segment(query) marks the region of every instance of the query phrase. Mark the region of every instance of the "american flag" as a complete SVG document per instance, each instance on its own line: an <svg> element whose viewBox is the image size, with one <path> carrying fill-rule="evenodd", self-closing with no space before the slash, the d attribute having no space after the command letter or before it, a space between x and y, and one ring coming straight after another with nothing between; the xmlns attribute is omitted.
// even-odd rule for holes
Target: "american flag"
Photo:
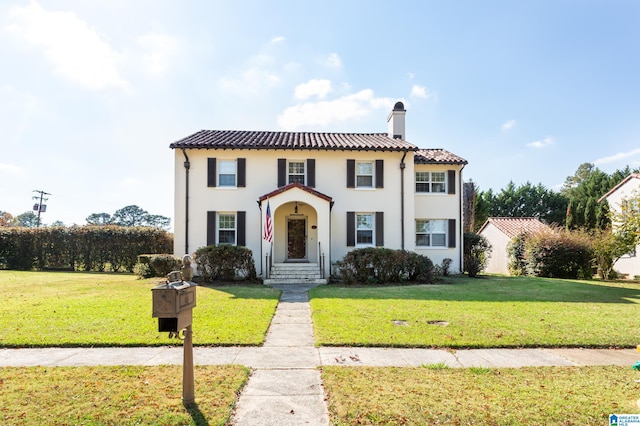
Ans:
<svg viewBox="0 0 640 426"><path fill-rule="evenodd" d="M273 241L273 224L271 215L270 206L269 200L268 199L266 210L264 227L263 232L263 239L270 243Z"/></svg>

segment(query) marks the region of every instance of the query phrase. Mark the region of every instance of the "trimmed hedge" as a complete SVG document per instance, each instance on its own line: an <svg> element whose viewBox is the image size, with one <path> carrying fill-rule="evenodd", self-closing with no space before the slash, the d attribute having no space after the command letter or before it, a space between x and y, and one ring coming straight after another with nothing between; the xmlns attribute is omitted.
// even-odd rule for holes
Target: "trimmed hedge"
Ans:
<svg viewBox="0 0 640 426"><path fill-rule="evenodd" d="M346 254L342 260L337 262L339 276L345 284L376 284L410 282L419 282L432 283L434 279L434 265L430 259L416 253L404 250L396 250L385 248L363 248L353 250Z"/></svg>
<svg viewBox="0 0 640 426"><path fill-rule="evenodd" d="M257 277L254 260L251 250L245 247L223 244L203 247L197 250L194 256L198 271L205 282L245 280L254 281Z"/></svg>
<svg viewBox="0 0 640 426"><path fill-rule="evenodd" d="M173 250L173 235L166 231L150 227L126 227L111 225L113 226L83 226L35 228L13 227L0 227L0 268L24 270L38 269L43 270L51 269L56 270L113 271L132 272L137 261L137 256L143 253L167 253Z"/></svg>

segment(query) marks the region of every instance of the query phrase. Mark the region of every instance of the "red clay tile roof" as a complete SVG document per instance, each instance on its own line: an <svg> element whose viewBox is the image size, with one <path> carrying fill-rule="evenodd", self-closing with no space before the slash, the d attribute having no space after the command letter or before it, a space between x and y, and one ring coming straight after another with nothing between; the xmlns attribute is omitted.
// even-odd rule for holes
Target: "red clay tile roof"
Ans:
<svg viewBox="0 0 640 426"><path fill-rule="evenodd" d="M319 192L314 189L299 183L291 183L287 185L279 188L275 190L263 195L264 196L259 197L259 201L261 202L268 198L273 197L280 194L293 188L298 188L313 195L330 202L332 201L332 197Z"/></svg>
<svg viewBox="0 0 640 426"><path fill-rule="evenodd" d="M522 233L534 233L551 230L549 226L541 222L537 218L529 217L517 217L513 218L503 217L490 217L482 226L478 232L479 233L490 223L492 224L510 238L513 238Z"/></svg>
<svg viewBox="0 0 640 426"><path fill-rule="evenodd" d="M414 160L414 164L469 164L466 160L451 153L443 149L420 149L415 153Z"/></svg>
<svg viewBox="0 0 640 426"><path fill-rule="evenodd" d="M205 149L209 148L222 149L295 149L318 150L356 150L379 151L414 151L419 150L416 146L403 140L389 138L386 133L323 133L301 132L242 131L207 130L202 130L170 144L170 148L197 148Z"/></svg>

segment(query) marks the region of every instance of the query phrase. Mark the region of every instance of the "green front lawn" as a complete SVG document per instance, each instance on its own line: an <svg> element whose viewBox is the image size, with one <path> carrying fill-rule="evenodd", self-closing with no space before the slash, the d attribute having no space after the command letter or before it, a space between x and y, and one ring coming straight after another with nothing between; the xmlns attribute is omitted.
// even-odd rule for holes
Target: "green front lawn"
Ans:
<svg viewBox="0 0 640 426"><path fill-rule="evenodd" d="M629 367L549 367L505 369L472 368L468 369L343 367L323 367L323 378L332 425L368 424L422 425L609 425L609 413L639 413L640 385L634 381L640 378L640 374Z"/></svg>
<svg viewBox="0 0 640 426"><path fill-rule="evenodd" d="M634 347L640 343L640 285L636 283L613 283L521 277L505 277L491 276L478 279L462 277L449 278L444 284L389 287L357 287L320 286L311 290L311 303L316 341L318 345L422 347L470 348L511 347Z"/></svg>
<svg viewBox="0 0 640 426"><path fill-rule="evenodd" d="M138 346L175 344L177 340L168 338L168 333L158 333L158 320L152 317L152 288L162 281L157 279L139 280L135 275L89 273L0 271L0 287L4 300L0 304L0 347L65 346ZM195 345L258 345L262 343L278 302L280 291L261 286L239 286L213 287L199 286L197 290L196 305L193 311L193 341Z"/></svg>
<svg viewBox="0 0 640 426"><path fill-rule="evenodd" d="M112 367L56 367L0 368L0 391L2 403L0 407L0 423L5 425L227 425L236 401L236 396L248 380L249 370L239 366L195 366L195 405L185 408L182 404L182 366L157 366L151 367L129 366Z"/></svg>

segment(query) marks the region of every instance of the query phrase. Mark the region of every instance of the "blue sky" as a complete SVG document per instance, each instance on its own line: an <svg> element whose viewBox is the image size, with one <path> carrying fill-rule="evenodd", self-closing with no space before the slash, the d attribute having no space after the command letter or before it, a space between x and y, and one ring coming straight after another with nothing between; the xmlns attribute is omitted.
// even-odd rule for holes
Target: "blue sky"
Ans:
<svg viewBox="0 0 640 426"><path fill-rule="evenodd" d="M398 99L406 103L407 140L423 148L444 148L468 160L463 177L475 181L481 189L498 191L512 181L519 185L528 181L555 190L586 161L609 173L627 166L640 167L640 2L616 0L462 1L252 1L76 0L4 1L0 6L0 209L16 215L32 209L34 189L51 193L42 222L84 223L89 213L112 212L133 203L154 214L173 217L173 153L168 144L201 129L329 131L334 132L385 132L387 114Z"/></svg>

